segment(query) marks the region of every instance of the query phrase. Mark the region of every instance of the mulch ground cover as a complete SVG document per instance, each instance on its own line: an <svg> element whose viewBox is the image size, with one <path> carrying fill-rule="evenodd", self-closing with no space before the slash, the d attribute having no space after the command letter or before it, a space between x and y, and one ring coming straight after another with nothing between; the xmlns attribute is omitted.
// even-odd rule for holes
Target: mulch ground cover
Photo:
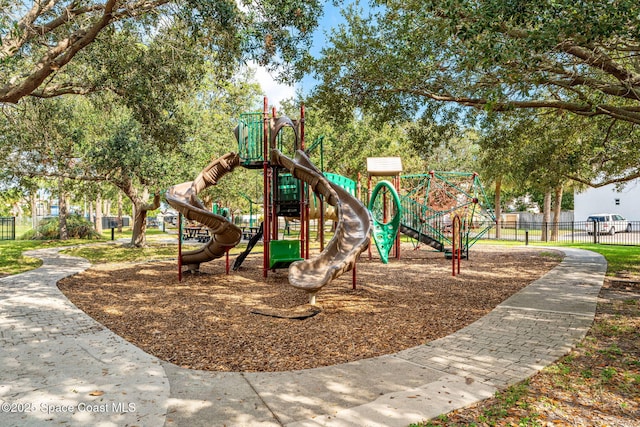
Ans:
<svg viewBox="0 0 640 427"><path fill-rule="evenodd" d="M237 272L225 275L224 259L202 264L201 274L185 274L182 282L178 282L175 261L96 265L87 271L60 281L59 287L73 303L111 330L147 352L169 362L188 368L217 371L285 371L332 365L397 352L447 335L479 319L508 297L543 275L561 261L558 253L527 248L499 248L480 246L472 248L469 260L463 260L460 274L452 278L451 263L441 253L423 249L413 251L410 245L403 248L401 259L393 259L386 265L363 254L357 266L357 290L352 289L351 272L322 288L317 296L317 313L311 313L307 294L288 285L287 269L270 272L267 279L262 278L262 254L252 253Z"/></svg>

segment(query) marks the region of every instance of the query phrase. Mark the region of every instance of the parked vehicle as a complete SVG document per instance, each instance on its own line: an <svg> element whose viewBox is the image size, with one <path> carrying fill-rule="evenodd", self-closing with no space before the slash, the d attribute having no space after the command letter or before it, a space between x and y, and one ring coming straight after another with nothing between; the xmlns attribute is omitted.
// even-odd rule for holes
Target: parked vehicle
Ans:
<svg viewBox="0 0 640 427"><path fill-rule="evenodd" d="M620 215L607 213L603 213L599 214L593 214L588 217L585 227L588 234L590 235L597 231L600 234L608 234L613 235L617 232L631 232L632 227L630 222Z"/></svg>

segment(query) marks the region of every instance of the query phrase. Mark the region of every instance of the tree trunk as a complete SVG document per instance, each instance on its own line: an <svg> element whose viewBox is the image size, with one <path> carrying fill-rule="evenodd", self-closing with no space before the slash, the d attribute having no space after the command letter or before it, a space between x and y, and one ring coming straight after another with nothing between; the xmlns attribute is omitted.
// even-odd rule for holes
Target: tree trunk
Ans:
<svg viewBox="0 0 640 427"><path fill-rule="evenodd" d="M122 193L118 191L117 209L118 207L118 219L117 217L118 225L118 233L122 233L123 225L123 218L122 220L123 212L123 206Z"/></svg>
<svg viewBox="0 0 640 427"><path fill-rule="evenodd" d="M552 196L550 190L547 190L545 193L543 205L543 219L541 239L543 241L549 241L548 230L548 226L550 221L551 203Z"/></svg>
<svg viewBox="0 0 640 427"><path fill-rule="evenodd" d="M101 195L99 192L96 197L95 208L95 227L96 231L98 234L102 234L103 230L102 223L102 216L103 218L102 209L102 200Z"/></svg>
<svg viewBox="0 0 640 427"><path fill-rule="evenodd" d="M93 206L94 206L92 201L89 201L88 206L88 218L90 222L94 225L94 230L95 228L95 219L94 210Z"/></svg>
<svg viewBox="0 0 640 427"><path fill-rule="evenodd" d="M501 190L502 176L500 176L496 179L495 186L495 196L494 201L495 209L496 231L496 239L501 239L501 228L502 224L501 217Z"/></svg>
<svg viewBox="0 0 640 427"><path fill-rule="evenodd" d="M146 244L146 225L147 211L159 208L160 204L160 193L158 192L154 197L153 202L148 204L140 200L135 201L134 206L134 221L130 246L135 247L144 247Z"/></svg>
<svg viewBox="0 0 640 427"><path fill-rule="evenodd" d="M64 189L64 179L59 177L58 182L58 194L59 216L59 240L68 240L67 217L67 206L66 193Z"/></svg>
<svg viewBox="0 0 640 427"><path fill-rule="evenodd" d="M32 229L36 229L38 224L37 215L37 202L36 198L37 190L32 190L30 194L31 213L32 217L31 224L32 222Z"/></svg>
<svg viewBox="0 0 640 427"><path fill-rule="evenodd" d="M563 193L563 185L561 182L555 189L555 194L553 214L553 227L552 232L551 241L558 241L559 231L559 225L561 213L561 209Z"/></svg>

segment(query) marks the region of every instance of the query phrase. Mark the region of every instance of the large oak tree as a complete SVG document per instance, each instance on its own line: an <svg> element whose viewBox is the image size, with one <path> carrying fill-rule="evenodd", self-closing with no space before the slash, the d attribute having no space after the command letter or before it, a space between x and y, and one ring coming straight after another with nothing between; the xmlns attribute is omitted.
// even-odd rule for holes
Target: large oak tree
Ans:
<svg viewBox="0 0 640 427"><path fill-rule="evenodd" d="M592 174L574 177L593 184L623 181L640 176L640 165L637 154L640 118L640 4L632 0L609 2L562 0L535 0L521 1L499 0L476 1L472 0L393 0L375 2L367 14L356 6L347 9L345 25L333 32L330 44L315 65L316 74L323 81L316 93L336 112L349 112L353 106L375 112L385 119L414 115L430 101L474 108L482 112L507 112L517 109L533 111L548 110L564 111L594 120L602 130L592 145L594 160ZM601 156L604 146L616 147ZM603 170L607 179L596 175Z"/></svg>
<svg viewBox="0 0 640 427"><path fill-rule="evenodd" d="M106 0L2 0L0 6L0 103L16 103L25 96L50 97L65 94L85 94L102 88L96 74L100 74L100 70L92 69L93 76L79 65L72 69L67 66L78 61L78 54L95 42L99 42L106 29L118 30L123 27L134 28L141 34L152 37L170 27L181 27L185 35L208 50L209 60L216 60L222 66L234 68L239 57L243 56L274 67L293 64L301 58L301 53L308 49L310 36L322 8L318 0Z"/></svg>

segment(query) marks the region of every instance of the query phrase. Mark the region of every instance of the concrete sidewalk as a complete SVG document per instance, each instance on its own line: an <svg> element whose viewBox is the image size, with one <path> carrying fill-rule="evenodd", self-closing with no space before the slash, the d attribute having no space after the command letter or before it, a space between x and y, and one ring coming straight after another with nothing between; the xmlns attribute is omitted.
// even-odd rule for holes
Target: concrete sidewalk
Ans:
<svg viewBox="0 0 640 427"><path fill-rule="evenodd" d="M44 266L33 271L0 279L0 425L15 426L42 425L95 426L406 426L492 396L497 390L527 378L566 353L582 339L592 324L598 295L606 269L606 262L601 255L576 249L556 248L566 253L564 261L546 275L504 302L482 319L447 337L391 355L323 368L277 373L224 373L187 370L159 360L118 337L78 309L61 294L55 284L61 278L89 268L87 261L60 254L57 249L38 250L28 254L44 259Z"/></svg>

